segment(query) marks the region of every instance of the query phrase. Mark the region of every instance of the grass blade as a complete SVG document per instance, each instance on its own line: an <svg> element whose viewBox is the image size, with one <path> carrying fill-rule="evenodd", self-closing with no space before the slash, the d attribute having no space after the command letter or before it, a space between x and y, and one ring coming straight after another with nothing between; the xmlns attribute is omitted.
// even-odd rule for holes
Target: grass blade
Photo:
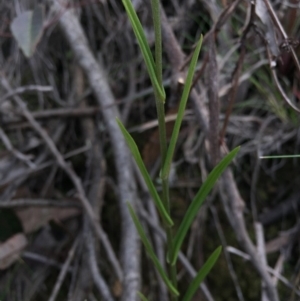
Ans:
<svg viewBox="0 0 300 301"><path fill-rule="evenodd" d="M141 224L138 219L130 203L127 203L129 210L131 216L138 232L147 252L155 266L166 285L171 293L177 296L179 295L178 291L174 287L166 274L157 257L154 252L148 239L143 229Z"/></svg>
<svg viewBox="0 0 300 301"><path fill-rule="evenodd" d="M142 301L148 301L148 300L142 293L138 292L137 293L139 297L140 297Z"/></svg>
<svg viewBox="0 0 300 301"><path fill-rule="evenodd" d="M161 179L165 179L168 177L170 170L172 160L179 132L183 118L188 98L190 91L195 70L199 55L203 39L202 34L198 42L195 50L189 67L187 76L185 84L180 103L177 116L172 134L165 161L163 168L161 172Z"/></svg>
<svg viewBox="0 0 300 301"><path fill-rule="evenodd" d="M155 42L155 57L156 77L161 87L162 85L162 39L161 26L160 5L160 0L151 0L151 4L153 21L154 30Z"/></svg>
<svg viewBox="0 0 300 301"><path fill-rule="evenodd" d="M221 252L222 248L221 246L215 250L205 263L198 273L189 286L186 293L183 298L182 301L190 301L199 287L200 284L210 271L214 265L218 258Z"/></svg>
<svg viewBox="0 0 300 301"><path fill-rule="evenodd" d="M168 254L168 259L173 266L176 262L180 248L188 230L197 214L200 207L220 176L236 155L240 148L241 147L237 147L224 157L219 163L211 172L208 176L206 180L201 187L188 209L181 223L174 240L173 251L172 249L171 254Z"/></svg>
<svg viewBox="0 0 300 301"><path fill-rule="evenodd" d="M299 158L300 156L299 154L294 154L296 155L281 155L265 156L260 156L259 159L276 159L280 158L278 159L294 158Z"/></svg>
<svg viewBox="0 0 300 301"><path fill-rule="evenodd" d="M166 97L163 85L159 83L156 75L155 66L154 60L141 24L132 4L130 0L122 0L123 4L125 8L131 23L134 32L141 50L147 69L152 84L154 89L156 90L159 97L164 103Z"/></svg>
<svg viewBox="0 0 300 301"><path fill-rule="evenodd" d="M150 194L152 197L161 216L161 217L167 226L172 226L173 222L166 210L158 194L156 189L146 168L142 159L139 151L137 146L135 142L131 136L125 128L120 120L117 118L116 120L123 135L134 158L144 179L147 186Z"/></svg>

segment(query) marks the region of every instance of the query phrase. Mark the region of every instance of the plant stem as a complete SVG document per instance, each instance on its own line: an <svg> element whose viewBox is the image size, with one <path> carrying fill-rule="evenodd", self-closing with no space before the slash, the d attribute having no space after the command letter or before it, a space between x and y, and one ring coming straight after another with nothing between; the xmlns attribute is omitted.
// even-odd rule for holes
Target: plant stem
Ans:
<svg viewBox="0 0 300 301"><path fill-rule="evenodd" d="M167 205L166 209L168 213L169 215L170 213L169 190L169 188L168 179L164 179L163 181L162 179L163 197L162 199L164 203L165 201L166 207ZM172 285L177 289L177 272L176 263L175 265L171 265L171 263L167 263L168 265L169 274L171 278ZM165 228L167 236L167 255L172 249L173 251L173 237L172 228L168 226L165 226ZM171 295L171 300L173 301L177 301L178 297L174 295Z"/></svg>
<svg viewBox="0 0 300 301"><path fill-rule="evenodd" d="M158 83L162 88L162 52L161 31L160 8L159 0L152 0L151 3L153 20L155 35L155 70ZM161 169L164 166L167 153L167 142L165 120L165 112L164 105L165 99L160 98L158 94L159 93L155 93L156 105L158 118L159 130L160 143L161 159ZM169 188L168 177L162 180L162 184L163 190L162 201L168 214L170 215ZM172 284L177 290L177 274L176 265L168 264L169 275L170 275ZM167 236L167 252L170 252L173 248L173 235L171 227L165 225L165 228ZM176 301L178 300L177 296L171 294L171 300Z"/></svg>
<svg viewBox="0 0 300 301"><path fill-rule="evenodd" d="M165 160L167 152L167 140L166 133L165 118L164 103L155 92L156 105L158 118L159 132L160 145L161 159L161 167L163 167ZM169 189L168 177L162 180L162 189L163 187L162 201L168 214L170 215ZM171 227L165 225L165 228L167 236L167 253L171 252L173 248L173 235ZM177 289L177 270L175 265L168 264L168 268L171 281L173 286ZM177 296L171 294L171 300L176 301L178 300Z"/></svg>
<svg viewBox="0 0 300 301"><path fill-rule="evenodd" d="M151 4L153 21L154 26L155 38L155 70L157 81L163 90L162 77L162 51L161 30L160 11L159 0L151 0ZM165 121L165 114L164 105L165 99L159 96L157 92L155 92L156 107L157 111L159 127L160 145L161 155L162 159L161 166L163 166L165 159L167 151L167 147Z"/></svg>
<svg viewBox="0 0 300 301"><path fill-rule="evenodd" d="M165 117L165 113L164 104L161 100L158 94L155 92L156 107L158 118L159 137L160 143L161 162L161 166L163 166L166 157L167 149L167 139L166 134Z"/></svg>
<svg viewBox="0 0 300 301"><path fill-rule="evenodd" d="M152 0L151 3L153 22L154 26L155 38L155 58L156 74L159 85L162 87L162 41L161 26L160 9L159 0Z"/></svg>

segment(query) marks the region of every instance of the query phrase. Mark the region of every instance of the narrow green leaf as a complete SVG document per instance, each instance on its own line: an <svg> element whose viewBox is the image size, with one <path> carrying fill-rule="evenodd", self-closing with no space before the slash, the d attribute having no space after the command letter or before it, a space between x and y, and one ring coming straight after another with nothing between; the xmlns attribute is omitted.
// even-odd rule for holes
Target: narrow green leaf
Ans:
<svg viewBox="0 0 300 301"><path fill-rule="evenodd" d="M152 65L155 66L154 60L150 49L142 26L136 13L132 4L130 0L122 0L124 6L128 15L133 28L137 33L142 41L141 43L145 46L145 50L146 50Z"/></svg>
<svg viewBox="0 0 300 301"><path fill-rule="evenodd" d="M142 293L138 292L137 293L141 299L143 301L148 301L148 300Z"/></svg>
<svg viewBox="0 0 300 301"><path fill-rule="evenodd" d="M185 84L180 103L177 116L172 134L165 161L163 168L161 172L161 179L165 179L168 177L170 170L172 160L179 132L183 118L186 105L190 91L195 70L199 55L203 39L202 34L198 42L195 50L189 67Z"/></svg>
<svg viewBox="0 0 300 301"><path fill-rule="evenodd" d="M173 222L166 210L158 194L156 189L146 168L142 159L139 151L137 146L135 142L131 136L125 128L120 120L117 118L116 120L123 135L134 158L138 166L147 186L150 194L152 197L163 220L167 226L172 226Z"/></svg>
<svg viewBox="0 0 300 301"><path fill-rule="evenodd" d="M259 159L276 159L281 158L279 159L294 158L299 158L300 156L299 154L294 154L296 155L282 155L266 156L260 156Z"/></svg>
<svg viewBox="0 0 300 301"><path fill-rule="evenodd" d="M142 241L148 254L152 260L161 277L165 283L171 293L177 296L179 295L179 292L174 287L166 274L157 257L154 252L148 239L143 229L141 224L138 219L130 203L127 203L128 208L131 216Z"/></svg>
<svg viewBox="0 0 300 301"><path fill-rule="evenodd" d="M122 0L123 4L125 8L131 23L136 37L146 64L149 76L154 89L156 90L161 100L164 102L166 97L165 92L163 85L160 85L156 75L155 66L154 60L144 32L141 24L132 4L130 0Z"/></svg>
<svg viewBox="0 0 300 301"><path fill-rule="evenodd" d="M200 207L207 196L215 184L218 179L233 159L236 155L240 148L241 147L237 147L233 150L222 159L215 168L211 171L206 180L202 185L188 209L182 221L175 237L174 238L174 242L173 249L169 255L168 253L168 259L173 266L176 262L180 248L188 230L197 214Z"/></svg>
<svg viewBox="0 0 300 301"><path fill-rule="evenodd" d="M155 42L155 58L156 76L159 84L162 86L162 41L161 25L160 6L160 0L151 0L151 4L153 21L154 30Z"/></svg>
<svg viewBox="0 0 300 301"><path fill-rule="evenodd" d="M190 301L199 287L200 284L210 271L214 265L218 258L221 252L222 248L220 245L213 253L208 259L198 273L189 286L182 300L183 301Z"/></svg>

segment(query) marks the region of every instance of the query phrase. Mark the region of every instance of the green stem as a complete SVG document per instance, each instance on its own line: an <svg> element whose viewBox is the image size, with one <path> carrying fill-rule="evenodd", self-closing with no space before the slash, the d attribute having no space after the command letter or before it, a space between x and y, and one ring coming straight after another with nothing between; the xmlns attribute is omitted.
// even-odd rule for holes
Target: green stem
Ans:
<svg viewBox="0 0 300 301"><path fill-rule="evenodd" d="M159 84L162 88L162 39L161 28L160 7L159 0L152 0L151 3L154 28L155 36L155 62L156 76Z"/></svg>
<svg viewBox="0 0 300 301"><path fill-rule="evenodd" d="M166 132L165 117L165 113L164 104L161 100L158 94L155 92L156 107L158 118L159 137L160 143L161 162L161 166L165 165L164 164L167 152L167 141Z"/></svg>
<svg viewBox="0 0 300 301"><path fill-rule="evenodd" d="M158 118L159 130L160 143L161 159L162 160L161 165L162 167L164 164L167 152L167 146L166 129L165 122L164 103L159 99L158 95L155 95ZM170 214L169 190L168 178L162 180L162 186L163 190L162 197L162 201L168 214ZM173 286L177 289L177 274L176 265L172 265L168 262L168 269L171 280ZM173 236L171 227L165 225L165 228L167 236L167 255L173 248ZM178 300L177 296L171 294L171 300L176 301Z"/></svg>
<svg viewBox="0 0 300 301"><path fill-rule="evenodd" d="M162 181L163 195L162 201L165 202L166 206L166 211L170 214L169 190L169 188L168 179L166 179ZM170 263L172 262L168 263L167 262L168 266L169 275L171 279L172 284L177 290L177 270L176 265L177 264L173 265ZM167 255L169 251L173 250L173 237L172 228L168 226L165 226L165 228L167 236ZM173 301L177 301L178 297L174 295L171 295L171 300Z"/></svg>
<svg viewBox="0 0 300 301"><path fill-rule="evenodd" d="M157 80L160 86L163 88L162 81L162 49L161 32L160 9L159 4L159 0L152 0L151 3L153 20L155 35L155 68ZM158 93L155 93L156 106L157 110L158 120L159 126L160 146L162 160L161 165L162 167L164 163L167 151L166 131L165 122L165 117L164 104L165 100L160 97Z"/></svg>
<svg viewBox="0 0 300 301"><path fill-rule="evenodd" d="M160 7L159 0L151 0L152 13L155 35L155 70L158 83L162 88L162 43L161 30ZM156 105L158 118L159 130L160 147L161 155L161 168L163 168L166 159L167 151L167 141L165 119L165 111L164 104L165 100L156 93L155 92ZM162 201L168 214L170 214L169 189L168 177L162 181L163 193L162 197ZM176 265L172 265L168 262L168 268L171 279L172 284L177 290L177 274ZM165 228L167 236L167 252L173 249L173 235L171 227L165 225ZM171 295L171 301L177 301L178 297L172 294Z"/></svg>

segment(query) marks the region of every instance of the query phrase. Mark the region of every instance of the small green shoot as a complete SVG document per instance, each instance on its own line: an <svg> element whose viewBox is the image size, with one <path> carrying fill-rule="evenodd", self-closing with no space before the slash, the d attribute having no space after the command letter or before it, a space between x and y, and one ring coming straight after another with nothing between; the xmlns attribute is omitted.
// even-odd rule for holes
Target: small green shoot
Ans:
<svg viewBox="0 0 300 301"><path fill-rule="evenodd" d="M158 121L160 148L162 161L160 175L162 182L162 197L160 198L149 174L144 164L137 146L133 139L118 118L117 122L144 179L148 189L164 223L167 240L166 247L167 255L168 275L159 262L138 218L130 204L128 203L128 208L133 221L147 252L160 275L170 292L172 301L178 301L177 278L176 263L182 243L200 207L220 176L233 159L239 150L239 146L222 159L221 161L208 176L206 181L199 190L187 211L174 238L173 235L173 222L170 216L169 186L168 182L170 170L175 149L187 102L189 96L196 67L203 39L202 35L196 46L187 74L186 80L180 102L177 116L169 145L167 148L167 141L165 125L165 110L164 106L165 96L165 92L162 83L162 55L161 38L160 7L159 0L151 0L155 37L155 61L147 41L143 28L133 7L130 0L122 0L128 15L145 61L154 91L158 117ZM221 247L218 247L205 263L188 288L182 301L190 301L201 283L215 263L221 252ZM137 292L142 301L149 301L142 293Z"/></svg>

